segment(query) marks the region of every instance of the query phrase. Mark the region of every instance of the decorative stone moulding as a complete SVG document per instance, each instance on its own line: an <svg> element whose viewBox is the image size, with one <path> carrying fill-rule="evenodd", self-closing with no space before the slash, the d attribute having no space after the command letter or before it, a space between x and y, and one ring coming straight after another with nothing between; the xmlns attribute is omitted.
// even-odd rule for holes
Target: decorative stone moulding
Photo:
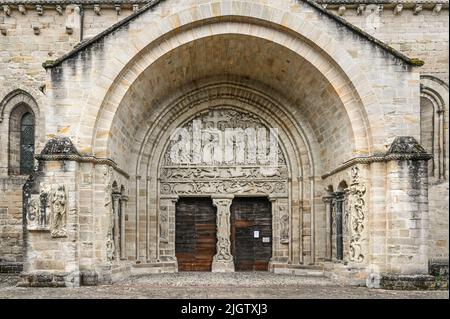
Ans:
<svg viewBox="0 0 450 319"><path fill-rule="evenodd" d="M342 16L344 15L346 10L346 6L344 5L340 5L338 9L338 13L341 17Z"/></svg>
<svg viewBox="0 0 450 319"><path fill-rule="evenodd" d="M23 15L27 14L26 13L26 9L24 5L18 5L18 11Z"/></svg>
<svg viewBox="0 0 450 319"><path fill-rule="evenodd" d="M413 14L416 15L418 15L421 11L422 13L423 7L423 5L421 4L416 4L413 10Z"/></svg>
<svg viewBox="0 0 450 319"><path fill-rule="evenodd" d="M396 15L400 15L403 10L403 4L397 4L394 8L393 12L395 16Z"/></svg>

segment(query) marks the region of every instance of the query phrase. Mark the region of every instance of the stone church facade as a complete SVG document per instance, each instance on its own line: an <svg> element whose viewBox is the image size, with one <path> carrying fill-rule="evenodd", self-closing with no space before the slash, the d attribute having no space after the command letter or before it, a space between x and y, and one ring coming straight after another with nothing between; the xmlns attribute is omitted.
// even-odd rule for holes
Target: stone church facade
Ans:
<svg viewBox="0 0 450 319"><path fill-rule="evenodd" d="M351 283L376 287L414 278L429 282L429 266L434 262L448 262L448 105L448 1L384 0L146 0L0 0L0 271L21 271L23 286L73 286L109 283L129 275L196 270L222 272L257 270L304 275L321 273ZM232 151L221 154L228 160L211 162L201 158L184 162L173 161L174 133L181 129L190 134L180 145L192 155L195 148L204 154L208 144L214 154L220 151L213 139L231 130L248 133L245 140L236 135L226 140ZM263 131L277 130L277 160L269 166L254 155L267 156L267 149L252 153L247 142ZM196 126L211 135L195 143Z"/></svg>

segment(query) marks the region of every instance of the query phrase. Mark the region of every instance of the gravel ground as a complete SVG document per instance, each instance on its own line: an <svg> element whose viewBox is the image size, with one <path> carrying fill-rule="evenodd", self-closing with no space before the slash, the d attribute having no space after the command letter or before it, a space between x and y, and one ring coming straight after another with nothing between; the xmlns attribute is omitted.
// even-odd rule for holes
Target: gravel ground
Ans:
<svg viewBox="0 0 450 319"><path fill-rule="evenodd" d="M270 273L243 273L223 274L201 273L180 273L178 274L167 274L132 277L109 286L71 288L20 288L14 286L18 277L10 276L0 276L0 298L30 298L34 299L45 298L96 299L125 298L137 299L150 298L173 299L206 299L210 298L231 299L320 299L440 299L449 299L449 291L405 291L373 290L361 287L355 287L343 286L329 279L321 277L307 277L287 275L277 275Z"/></svg>

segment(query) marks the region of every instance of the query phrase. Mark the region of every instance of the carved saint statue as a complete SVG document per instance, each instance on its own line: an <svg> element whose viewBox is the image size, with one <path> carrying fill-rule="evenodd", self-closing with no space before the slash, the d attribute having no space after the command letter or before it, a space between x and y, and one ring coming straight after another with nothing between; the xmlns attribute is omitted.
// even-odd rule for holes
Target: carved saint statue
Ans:
<svg viewBox="0 0 450 319"><path fill-rule="evenodd" d="M65 230L66 222L67 200L65 186L63 185L57 185L56 189L52 195L51 202L51 233L52 237L62 237L66 236L66 228Z"/></svg>
<svg viewBox="0 0 450 319"><path fill-rule="evenodd" d="M285 208L286 207L280 206L279 210L280 214L280 242L283 244L289 243L289 215L286 213Z"/></svg>

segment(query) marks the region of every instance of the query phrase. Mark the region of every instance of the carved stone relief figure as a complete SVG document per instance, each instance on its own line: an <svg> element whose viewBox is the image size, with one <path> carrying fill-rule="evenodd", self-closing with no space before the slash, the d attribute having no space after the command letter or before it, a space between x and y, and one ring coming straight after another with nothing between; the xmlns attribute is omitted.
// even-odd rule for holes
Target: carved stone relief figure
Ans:
<svg viewBox="0 0 450 319"><path fill-rule="evenodd" d="M350 234L349 261L362 262L364 261L364 253L362 250L362 234L364 230L365 218L364 208L365 204L364 196L366 192L366 187L359 180L359 168L356 166L351 169L352 182L347 192L347 203L346 207L349 220L348 222Z"/></svg>
<svg viewBox="0 0 450 319"><path fill-rule="evenodd" d="M160 209L159 221L160 239L161 242L169 242L169 235L168 210L166 206L161 206Z"/></svg>
<svg viewBox="0 0 450 319"><path fill-rule="evenodd" d="M28 224L27 222L28 229L36 229L42 227L40 223L41 219L40 216L41 213L40 208L40 200L37 198L33 198L35 199L31 199L28 205L27 210L27 218Z"/></svg>
<svg viewBox="0 0 450 319"><path fill-rule="evenodd" d="M279 208L280 228L280 242L283 244L288 244L289 242L289 214L288 214L285 206L280 205Z"/></svg>
<svg viewBox="0 0 450 319"><path fill-rule="evenodd" d="M61 237L66 237L66 229L67 207L67 198L66 189L64 185L58 184L56 188L52 195L51 200L51 224L50 228L52 237L56 238Z"/></svg>

